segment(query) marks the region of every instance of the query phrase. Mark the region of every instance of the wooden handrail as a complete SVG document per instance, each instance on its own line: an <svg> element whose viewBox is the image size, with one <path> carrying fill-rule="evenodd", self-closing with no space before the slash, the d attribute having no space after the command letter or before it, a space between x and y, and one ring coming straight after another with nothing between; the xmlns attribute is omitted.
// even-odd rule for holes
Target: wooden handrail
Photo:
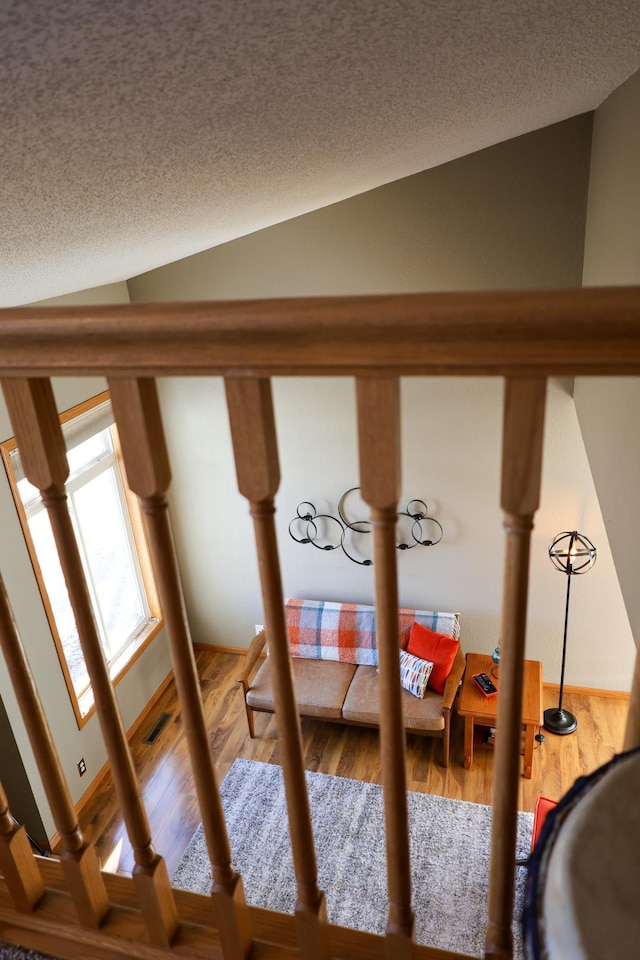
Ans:
<svg viewBox="0 0 640 960"><path fill-rule="evenodd" d="M635 286L562 291L524 291L422 294L106 306L95 307L17 308L0 310L0 377L94 374L134 377L169 375L329 375L403 376L437 374L537 376L640 373L640 290Z"/></svg>

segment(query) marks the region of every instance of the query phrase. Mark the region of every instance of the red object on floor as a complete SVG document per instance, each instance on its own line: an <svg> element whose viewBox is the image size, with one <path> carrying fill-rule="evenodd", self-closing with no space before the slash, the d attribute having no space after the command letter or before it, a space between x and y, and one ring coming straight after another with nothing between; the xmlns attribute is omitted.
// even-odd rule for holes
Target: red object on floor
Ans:
<svg viewBox="0 0 640 960"><path fill-rule="evenodd" d="M542 830L543 825L550 810L557 806L557 802L541 796L537 798L534 815L534 820L531 844L531 851L533 851Z"/></svg>

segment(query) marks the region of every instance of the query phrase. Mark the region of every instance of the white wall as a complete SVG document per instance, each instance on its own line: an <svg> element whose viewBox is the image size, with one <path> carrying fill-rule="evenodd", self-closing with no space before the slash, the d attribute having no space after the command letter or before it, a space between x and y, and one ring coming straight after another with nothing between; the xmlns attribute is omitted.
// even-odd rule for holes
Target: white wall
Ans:
<svg viewBox="0 0 640 960"><path fill-rule="evenodd" d="M612 94L595 112L586 230L583 280L585 286L640 284L640 76L639 72ZM577 378L575 386L575 402L619 578L636 643L640 635L640 594L637 583L640 566L640 511L637 507L640 466L640 439L634 414L640 407L640 378Z"/></svg>
<svg viewBox="0 0 640 960"><path fill-rule="evenodd" d="M0 567L21 636L36 680L53 736L74 801L79 799L106 761L106 753L95 714L79 731L62 673L5 471L0 471ZM115 687L125 726L131 726L171 669L164 630ZM48 836L53 837L55 829L14 693L3 665L0 671L0 691ZM106 381L91 378L58 378L53 381L58 410L63 411L106 389ZM46 302L52 305L128 302L127 284L114 284ZM0 393L0 440L7 440L14 434ZM88 772L81 780L75 765L84 756Z"/></svg>
<svg viewBox="0 0 640 960"><path fill-rule="evenodd" d="M595 111L594 118L584 256L584 283L588 286L616 284L638 284L640 274L640 70L619 88Z"/></svg>
<svg viewBox="0 0 640 960"><path fill-rule="evenodd" d="M580 285L591 118L582 117L493 148L214 249L128 282L132 301L177 300L424 290L574 286ZM436 547L398 555L401 603L461 611L465 650L492 651L499 632L503 539L498 508L502 383L483 379L435 379L402 381L404 497L425 499L445 527L444 541ZM161 383L161 400L174 467L172 510L191 626L196 641L245 646L262 612L252 533L246 503L237 495L222 384L218 379L180 379ZM573 590L566 682L604 688L630 688L632 640L572 402L566 383L550 385L542 503L533 542L531 611L527 650L530 657L543 660L546 681L558 681L566 582L546 557L549 542L558 531L576 526L590 535L600 549L597 567ZM286 528L300 500L311 499L320 510L334 508L342 491L358 482L353 386L350 381L281 378L273 382L283 479L278 501L278 523L285 594L371 602L373 574L336 552L324 553L292 542Z"/></svg>

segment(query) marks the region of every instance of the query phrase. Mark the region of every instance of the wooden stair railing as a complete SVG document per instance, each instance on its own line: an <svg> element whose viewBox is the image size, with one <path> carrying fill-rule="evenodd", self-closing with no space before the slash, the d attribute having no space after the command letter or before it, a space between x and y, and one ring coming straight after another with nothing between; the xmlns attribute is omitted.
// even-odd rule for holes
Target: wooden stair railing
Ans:
<svg viewBox="0 0 640 960"><path fill-rule="evenodd" d="M277 722L297 893L295 912L299 953L304 960L328 960L330 955L325 898L317 884L317 869L309 803L305 777L300 724L293 684L293 675L284 613L283 596L275 524L275 497L280 481L280 474L271 387L269 380L244 380L226 379L226 394L239 490L249 502L253 520L259 566L266 632L269 637Z"/></svg>
<svg viewBox="0 0 640 960"><path fill-rule="evenodd" d="M431 375L516 376L640 375L640 296L637 286L558 291L514 291L336 297L46 308L28 307L0 309L0 378L92 375L110 377L206 376L261 377L288 376L427 376Z"/></svg>
<svg viewBox="0 0 640 960"><path fill-rule="evenodd" d="M31 913L44 895L45 889L25 828L17 823L12 816L4 789L0 782L0 872L4 877L8 887L8 891L16 910L22 913Z"/></svg>
<svg viewBox="0 0 640 960"><path fill-rule="evenodd" d="M50 805L56 829L61 837L63 848L62 863L67 885L75 906L78 918L83 925L96 928L101 925L109 910L109 903L95 849L85 841L79 826L77 816L43 708L10 608L3 581L0 576L0 644ZM27 868L20 882L30 894L31 910L44 890L33 881L33 857L26 863L23 856L22 864ZM9 810L5 802L5 816Z"/></svg>
<svg viewBox="0 0 640 960"><path fill-rule="evenodd" d="M387 928L387 960L411 960L414 932L414 915L411 903L411 885L405 753L405 732L402 712L399 659L400 640L396 554L396 514L400 491L400 395L398 378L359 378L356 385L361 495L370 506L374 543L376 630L380 677L380 740L384 801L389 909Z"/></svg>
<svg viewBox="0 0 640 960"><path fill-rule="evenodd" d="M241 879L231 865L231 853L209 738L193 649L190 636L168 511L167 492L172 477L155 382L151 380L109 380L110 393L121 445L129 487L139 498L145 522L155 576L168 634L176 685L186 734L190 759L213 877L212 896L215 918L224 956L230 960L243 960L249 953L252 941L250 923Z"/></svg>
<svg viewBox="0 0 640 960"><path fill-rule="evenodd" d="M48 514L94 695L97 712L111 765L112 774L135 859L134 877L150 942L162 946L169 946L177 933L178 921L173 895L164 861L152 846L148 821L141 797L129 745L95 623L90 597L68 508L65 486L69 471L64 442L50 381L41 378L3 381L4 397L19 448L25 476L39 491Z"/></svg>
<svg viewBox="0 0 640 960"><path fill-rule="evenodd" d="M606 290L493 294L423 295L234 303L0 310L0 377L27 478L41 491L52 524L96 700L96 706L136 864L133 878L99 873L94 849L83 840L6 596L0 591L0 640L65 851L61 863L34 857L0 790L0 937L61 956L162 958L178 952L182 958L342 960L443 960L460 956L413 943L403 726L399 695L398 596L394 526L400 481L399 376L441 374L498 375L505 378L502 491L506 546L502 627L501 691L494 771L494 809L485 958L510 959L522 685L530 536L539 499L546 378L554 374L640 374L640 290ZM274 512L280 477L270 377L290 375L352 375L356 380L361 486L374 526L375 585L381 676L381 750L385 806L389 910L386 938L331 926L320 891L284 616ZM246 906L240 878L234 870L202 706L167 509L170 469L153 376L189 374L224 375L239 490L248 500L254 524L265 617L273 665L277 717L297 891L294 917ZM141 502L166 624L214 881L211 899L171 889L163 860L154 850L127 742L93 619L64 494L68 465L48 375L108 375L129 483ZM638 658L627 728L627 747L640 741L640 662Z"/></svg>
<svg viewBox="0 0 640 960"><path fill-rule="evenodd" d="M501 495L506 541L501 636L500 687L493 780L493 821L485 957L489 960L509 960L513 953L512 923L514 888L514 864L516 859L517 815L526 619L529 573L530 539L534 515L539 503L546 386L545 379L509 379L505 382Z"/></svg>

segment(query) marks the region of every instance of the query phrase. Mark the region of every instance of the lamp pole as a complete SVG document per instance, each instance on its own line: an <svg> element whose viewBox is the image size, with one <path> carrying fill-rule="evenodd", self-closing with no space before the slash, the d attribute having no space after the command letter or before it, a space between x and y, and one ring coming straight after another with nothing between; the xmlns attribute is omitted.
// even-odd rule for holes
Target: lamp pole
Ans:
<svg viewBox="0 0 640 960"><path fill-rule="evenodd" d="M558 706L544 711L544 727L551 732L560 735L572 734L577 728L577 719L573 714L563 708L564 681L566 658L567 635L571 580L573 575L585 573L594 565L596 557L596 549L589 539L575 531L565 531L555 537L549 549L549 556L555 567L567 575L567 583L561 671Z"/></svg>

